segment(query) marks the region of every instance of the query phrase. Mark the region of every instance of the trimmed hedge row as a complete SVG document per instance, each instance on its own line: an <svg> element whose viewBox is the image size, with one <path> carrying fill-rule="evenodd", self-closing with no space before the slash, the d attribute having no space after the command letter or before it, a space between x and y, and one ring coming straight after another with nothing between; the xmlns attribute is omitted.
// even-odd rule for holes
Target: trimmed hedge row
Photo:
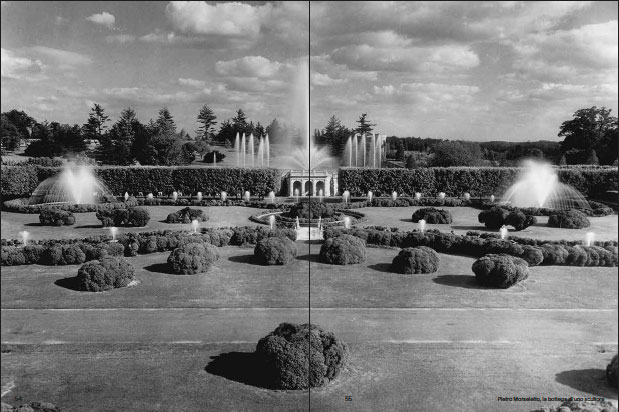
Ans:
<svg viewBox="0 0 619 412"><path fill-rule="evenodd" d="M509 210L499 206L495 206L491 208L483 211L478 214L478 221L490 229L498 229L505 225L506 226L511 226L515 228L515 230L520 231L528 227L537 223L536 217L532 215L526 215L518 209Z"/></svg>
<svg viewBox="0 0 619 412"><path fill-rule="evenodd" d="M124 233L117 236L117 242L110 242L110 236L95 236L83 239L72 239L37 241L31 241L29 245L24 247L19 246L19 241L9 241L2 239L0 266L10 266L34 264L53 265L79 264L92 260L98 260L106 256L133 256L157 252L171 251L185 244L199 242L207 243L218 247L230 245L242 246L255 244L263 239L271 237L286 237L292 240L296 240L296 231L291 229L272 229L261 227L235 227L230 229L205 228L200 233L192 234L185 231L172 231L168 230L136 233Z"/></svg>
<svg viewBox="0 0 619 412"><path fill-rule="evenodd" d="M498 206L509 211L518 210L526 215L541 216L549 216L558 212L556 209L542 208L532 207L520 208L505 204L496 205L498 204L489 202L473 203L472 206L484 209L490 209ZM613 213L613 209L602 203L593 201L587 201L592 209L577 209L580 211L591 217L599 217L611 215Z"/></svg>
<svg viewBox="0 0 619 412"><path fill-rule="evenodd" d="M42 210L39 216L39 220L42 225L59 226L67 225L71 225L75 224L75 217L71 212L50 208Z"/></svg>
<svg viewBox="0 0 619 412"><path fill-rule="evenodd" d="M522 168L474 167L452 167L447 168L384 169L369 169L341 168L338 175L340 192L347 190L354 196L364 195L370 190L377 196L387 196L393 192L411 195L418 191L427 196L435 196L444 191L448 196L459 196L466 192L473 196L480 196L501 195L517 180ZM580 191L584 196L590 196L610 190L618 190L618 171L617 166L611 167L585 168L576 167L556 169L560 181L569 185Z"/></svg>
<svg viewBox="0 0 619 412"><path fill-rule="evenodd" d="M325 239L333 238L344 235L351 235L364 240L367 244L403 248L426 246L440 252L466 255L476 257L480 257L487 254L499 254L503 253L522 258L532 267L539 264L554 265L581 266L617 266L618 256L617 242L607 242L600 246L589 246L546 243L537 245L521 244L513 241L470 235L463 236L452 233L443 233L436 230L402 232L388 229L367 227L346 229L340 228L325 228L323 233Z"/></svg>
<svg viewBox="0 0 619 412"><path fill-rule="evenodd" d="M55 204L52 206L46 204L36 205L28 205L29 198L22 198L6 201L2 203L2 210L15 213L25 213L27 214L40 213L44 210L50 209L59 210L75 213L82 213L95 212L119 209L124 209L138 206L138 201L132 197L126 201L120 202L89 204Z"/></svg>
<svg viewBox="0 0 619 412"><path fill-rule="evenodd" d="M96 217L102 222L102 227L118 226L130 226L145 227L150 219L150 214L147 209L140 207L134 207L136 208L125 209L103 210L97 212Z"/></svg>
<svg viewBox="0 0 619 412"><path fill-rule="evenodd" d="M577 210L569 210L567 211L559 211L552 214L549 217L547 225L551 227L573 229L579 229L586 228L590 226L590 222L585 214Z"/></svg>
<svg viewBox="0 0 619 412"><path fill-rule="evenodd" d="M215 168L139 166L141 167L102 167L93 169L95 174L115 195L121 195L126 192L136 194L140 192L147 193L156 193L160 191L166 193L177 191L188 193L202 192L206 194L219 194L222 190L231 193L242 193L246 190L258 195L266 195L271 191L279 192L281 184L281 172L276 169ZM10 199L20 197L29 197L40 182L47 178L60 173L63 169L59 167L44 167L36 165L8 166L2 167L1 186L1 195L3 199Z"/></svg>

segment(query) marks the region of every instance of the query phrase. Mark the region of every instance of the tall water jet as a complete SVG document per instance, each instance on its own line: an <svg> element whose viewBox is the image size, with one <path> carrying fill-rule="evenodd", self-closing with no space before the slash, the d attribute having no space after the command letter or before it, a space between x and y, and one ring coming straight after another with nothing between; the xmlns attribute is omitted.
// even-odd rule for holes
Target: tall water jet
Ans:
<svg viewBox="0 0 619 412"><path fill-rule="evenodd" d="M175 202L178 198L178 193L179 192L175 191L172 193L172 197Z"/></svg>
<svg viewBox="0 0 619 412"><path fill-rule="evenodd" d="M363 133L362 136L362 145L363 151L362 149L363 163L363 167L366 167L366 133Z"/></svg>
<svg viewBox="0 0 619 412"><path fill-rule="evenodd" d="M112 242L116 242L116 237L118 230L118 228L116 227L111 227L109 228L112 238Z"/></svg>
<svg viewBox="0 0 619 412"><path fill-rule="evenodd" d="M276 221L275 215L270 215L269 218L269 223L270 229L273 229L275 224L275 219Z"/></svg>
<svg viewBox="0 0 619 412"><path fill-rule="evenodd" d="M128 192L125 192L124 197L125 201L127 201L129 197L129 196Z"/></svg>
<svg viewBox="0 0 619 412"><path fill-rule="evenodd" d="M495 197L496 196L492 195L490 197L490 202L493 203L495 202Z"/></svg>
<svg viewBox="0 0 619 412"><path fill-rule="evenodd" d="M585 242L586 246L591 246L593 245L594 237L594 232L588 232L586 233Z"/></svg>
<svg viewBox="0 0 619 412"><path fill-rule="evenodd" d="M355 160L355 167L359 166L358 165L358 158L359 154L358 145L358 134L355 134L354 138L354 142Z"/></svg>
<svg viewBox="0 0 619 412"><path fill-rule="evenodd" d="M342 198L343 196L343 201L346 205L349 201L350 195L350 192L347 190L346 189L343 193Z"/></svg>
<svg viewBox="0 0 619 412"><path fill-rule="evenodd" d="M225 202L227 198L227 193L224 191L223 190L220 194L220 196L221 200Z"/></svg>
<svg viewBox="0 0 619 412"><path fill-rule="evenodd" d="M260 166L263 167L264 167L264 138L262 137L259 138L258 152L258 156L260 159Z"/></svg>
<svg viewBox="0 0 619 412"><path fill-rule="evenodd" d="M393 191L392 194L392 200L395 201L396 201L398 195L396 191Z"/></svg>
<svg viewBox="0 0 619 412"><path fill-rule="evenodd" d="M590 209L590 205L581 193L566 184L560 183L557 174L550 164L537 162L529 160L524 163L525 168L521 174L519 180L507 190L503 198L503 203L518 207L536 207L562 210L575 209Z"/></svg>
<svg viewBox="0 0 619 412"><path fill-rule="evenodd" d="M254 147L254 137L253 133L251 133L249 139L249 148L251 161L251 165L252 167L255 166Z"/></svg>
<svg viewBox="0 0 619 412"><path fill-rule="evenodd" d="M236 157L236 161L237 167L240 167L241 166L240 147L240 137L238 131L236 134L235 141Z"/></svg>
<svg viewBox="0 0 619 412"><path fill-rule="evenodd" d="M295 202L298 203L298 199L300 194L298 188L295 188L294 191Z"/></svg>
<svg viewBox="0 0 619 412"><path fill-rule="evenodd" d="M197 192L197 199L198 201L202 201L203 197L203 196L202 192Z"/></svg>
<svg viewBox="0 0 619 412"><path fill-rule="evenodd" d="M424 219L420 219L418 223L419 223L419 229L421 233L424 233L426 226L426 221Z"/></svg>
<svg viewBox="0 0 619 412"><path fill-rule="evenodd" d="M372 191L368 191L367 198L368 203L371 203L372 201L373 194Z"/></svg>
<svg viewBox="0 0 619 412"><path fill-rule="evenodd" d="M267 132L265 139L265 151L266 155L267 167L270 167L270 149L269 136Z"/></svg>
<svg viewBox="0 0 619 412"><path fill-rule="evenodd" d="M249 191L245 191L244 193L243 200L247 202L251 201L250 200L250 193Z"/></svg>
<svg viewBox="0 0 619 412"><path fill-rule="evenodd" d="M242 134L241 145L242 163L242 167L246 167L246 138L245 133Z"/></svg>
<svg viewBox="0 0 619 412"><path fill-rule="evenodd" d="M349 136L347 143L347 147L349 158L348 166L351 167L352 167L352 155L353 151L352 144L352 136Z"/></svg>
<svg viewBox="0 0 619 412"><path fill-rule="evenodd" d="M30 234L29 233L28 231L22 231L18 233L21 236L23 245L26 246L27 246L28 239Z"/></svg>
<svg viewBox="0 0 619 412"><path fill-rule="evenodd" d="M322 189L319 189L318 193L319 201L322 202L322 199L324 194Z"/></svg>
<svg viewBox="0 0 619 412"><path fill-rule="evenodd" d="M371 150L372 148L372 167L375 168L376 168L376 137L375 133L372 133Z"/></svg>
<svg viewBox="0 0 619 412"><path fill-rule="evenodd" d="M506 226L504 224L500 229L500 238L503 240L505 240L507 237L508 230Z"/></svg>
<svg viewBox="0 0 619 412"><path fill-rule="evenodd" d="M268 198L272 204L275 203L275 193L272 191L270 191L268 195Z"/></svg>

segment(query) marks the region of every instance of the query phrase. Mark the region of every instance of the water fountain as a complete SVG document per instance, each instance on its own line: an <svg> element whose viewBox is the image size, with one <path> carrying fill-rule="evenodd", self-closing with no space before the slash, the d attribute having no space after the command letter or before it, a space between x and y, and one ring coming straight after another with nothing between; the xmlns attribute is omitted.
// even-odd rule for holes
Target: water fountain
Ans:
<svg viewBox="0 0 619 412"><path fill-rule="evenodd" d="M343 159L347 159L347 166L352 167L365 167L382 168L382 160L384 153L384 148L386 140L386 136L373 133L370 134L371 138L368 138L367 134L361 134L357 133L350 136L347 140L344 150Z"/></svg>
<svg viewBox="0 0 619 412"><path fill-rule="evenodd" d="M192 225L193 233L196 234L199 226L199 221L194 219L191 223Z"/></svg>
<svg viewBox="0 0 619 412"><path fill-rule="evenodd" d="M153 193L148 193L147 198L150 200L154 199L154 197Z"/></svg>
<svg viewBox="0 0 619 412"><path fill-rule="evenodd" d="M111 227L109 228L112 238L111 242L117 242L116 237L118 230L118 228L116 227Z"/></svg>
<svg viewBox="0 0 619 412"><path fill-rule="evenodd" d="M276 219L274 215L270 215L269 218L269 223L270 229L273 229L275 224Z"/></svg>
<svg viewBox="0 0 619 412"><path fill-rule="evenodd" d="M299 194L299 190L295 188L294 191L295 202L299 203L298 202Z"/></svg>
<svg viewBox="0 0 619 412"><path fill-rule="evenodd" d="M250 200L250 193L249 191L245 191L243 196L243 200L247 202L251 201Z"/></svg>
<svg viewBox="0 0 619 412"><path fill-rule="evenodd" d="M490 197L490 202L493 203L495 202L495 197L496 196L492 195Z"/></svg>
<svg viewBox="0 0 619 412"><path fill-rule="evenodd" d="M73 165L68 165L60 174L49 178L40 183L33 192L28 201L29 205L40 204L67 203L72 204L90 204L97 203L102 199L112 195L109 189L100 181L95 176L92 167L84 165L77 166Z"/></svg>
<svg viewBox="0 0 619 412"><path fill-rule="evenodd" d="M295 226L297 231L300 230L300 223L298 215L296 218L296 224Z"/></svg>
<svg viewBox="0 0 619 412"><path fill-rule="evenodd" d="M221 201L224 201L225 202L227 198L227 193L224 191L223 190L220 194Z"/></svg>
<svg viewBox="0 0 619 412"><path fill-rule="evenodd" d="M343 202L346 204L349 202L350 196L350 192L347 190L345 190L342 195Z"/></svg>
<svg viewBox="0 0 619 412"><path fill-rule="evenodd" d="M417 201L421 199L422 194L420 192L416 192L415 194L415 198Z"/></svg>
<svg viewBox="0 0 619 412"><path fill-rule="evenodd" d="M349 216L345 216L343 219L345 229L350 229L351 225L351 220Z"/></svg>
<svg viewBox="0 0 619 412"><path fill-rule="evenodd" d="M324 194L322 189L319 189L318 194L319 201L322 202L322 198Z"/></svg>
<svg viewBox="0 0 619 412"><path fill-rule="evenodd" d="M500 229L500 238L503 240L505 240L507 237L508 230L506 226L504 224Z"/></svg>
<svg viewBox="0 0 619 412"><path fill-rule="evenodd" d="M268 199L269 199L271 204L274 204L275 202L275 193L272 191L270 191L268 195Z"/></svg>
<svg viewBox="0 0 619 412"><path fill-rule="evenodd" d="M467 201L471 200L470 199L470 194L468 193L464 193L464 199Z"/></svg>
<svg viewBox="0 0 619 412"><path fill-rule="evenodd" d="M179 192L175 191L172 193L172 197L174 201L177 201L178 197L178 193Z"/></svg>
<svg viewBox="0 0 619 412"><path fill-rule="evenodd" d="M125 192L124 196L124 200L127 201L129 199L129 195L128 192Z"/></svg>
<svg viewBox="0 0 619 412"><path fill-rule="evenodd" d="M521 174L519 180L508 189L503 198L503 203L518 207L535 207L564 210L573 209L590 209L590 205L581 193L569 186L559 182L557 174L550 164L537 162L529 160L524 163L525 168Z"/></svg>
<svg viewBox="0 0 619 412"><path fill-rule="evenodd" d="M371 203L372 201L373 194L372 191L368 191L367 198L368 203Z"/></svg>
<svg viewBox="0 0 619 412"><path fill-rule="evenodd" d="M27 242L30 234L26 231L23 231L19 232L20 237L21 235L22 241L24 246L27 246Z"/></svg>
<svg viewBox="0 0 619 412"><path fill-rule="evenodd" d="M420 219L418 223L419 223L419 229L421 233L424 233L426 226L426 221L424 219Z"/></svg>
<svg viewBox="0 0 619 412"><path fill-rule="evenodd" d="M594 232L588 232L586 233L585 242L586 246L591 246L593 245L594 237Z"/></svg>
<svg viewBox="0 0 619 412"><path fill-rule="evenodd" d="M393 191L392 194L392 200L395 202L397 198L398 195L396 191Z"/></svg>
<svg viewBox="0 0 619 412"><path fill-rule="evenodd" d="M251 166L270 167L270 146L268 134L265 136L260 136L256 139L252 132L248 139L244 133L241 137L237 132L234 146L236 154L236 161L237 167L246 167ZM258 141L258 147L257 151L255 150L256 140Z"/></svg>
<svg viewBox="0 0 619 412"><path fill-rule="evenodd" d="M198 201L202 201L203 197L203 196L202 192L197 192L197 199Z"/></svg>
<svg viewBox="0 0 619 412"><path fill-rule="evenodd" d="M445 192L440 192L438 195L438 196L440 199L444 199L446 195Z"/></svg>

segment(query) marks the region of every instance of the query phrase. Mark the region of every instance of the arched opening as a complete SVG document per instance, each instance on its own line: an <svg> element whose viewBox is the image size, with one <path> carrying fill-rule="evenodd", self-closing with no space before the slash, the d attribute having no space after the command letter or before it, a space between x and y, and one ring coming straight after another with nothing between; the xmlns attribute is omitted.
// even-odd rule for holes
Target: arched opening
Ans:
<svg viewBox="0 0 619 412"><path fill-rule="evenodd" d="M321 196L319 195L325 196L325 186L324 181L321 180L316 183L316 195Z"/></svg>
<svg viewBox="0 0 619 412"><path fill-rule="evenodd" d="M299 181L294 181L293 186L292 194L297 196L301 196L303 194L302 191L302 183Z"/></svg>
<svg viewBox="0 0 619 412"><path fill-rule="evenodd" d="M308 194L306 195L312 196L313 194L312 182L311 181L307 181L305 184L305 189L304 193Z"/></svg>

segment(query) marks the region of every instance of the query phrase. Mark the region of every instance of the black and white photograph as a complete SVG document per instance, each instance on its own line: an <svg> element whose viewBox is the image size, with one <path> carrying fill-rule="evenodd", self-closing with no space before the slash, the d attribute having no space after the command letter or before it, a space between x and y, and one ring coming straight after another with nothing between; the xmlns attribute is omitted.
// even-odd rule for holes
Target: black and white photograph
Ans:
<svg viewBox="0 0 619 412"><path fill-rule="evenodd" d="M619 147L619 2L603 1L1 1L1 170L0 179L1 257L0 262L1 412L441 412L618 412L619 270Z"/></svg>

